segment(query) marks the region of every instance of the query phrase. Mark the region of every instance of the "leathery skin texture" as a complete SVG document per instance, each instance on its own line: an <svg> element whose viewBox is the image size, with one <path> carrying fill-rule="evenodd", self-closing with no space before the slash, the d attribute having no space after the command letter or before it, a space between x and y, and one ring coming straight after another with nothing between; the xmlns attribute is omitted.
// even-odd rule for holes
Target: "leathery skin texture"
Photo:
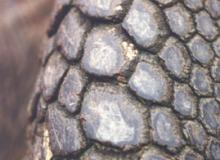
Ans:
<svg viewBox="0 0 220 160"><path fill-rule="evenodd" d="M29 153L40 152L37 159L40 159L109 160L220 160L220 63L219 17L220 13L218 0L186 0L182 1L174 0L106 0L77 0L64 3L65 6L69 6L69 10L58 28L58 32L52 36L54 40L52 53L45 57L44 64L33 94L29 108L33 108L30 114L31 123L30 127L34 133ZM39 145L40 140L45 145ZM47 138L40 136L46 134Z"/></svg>

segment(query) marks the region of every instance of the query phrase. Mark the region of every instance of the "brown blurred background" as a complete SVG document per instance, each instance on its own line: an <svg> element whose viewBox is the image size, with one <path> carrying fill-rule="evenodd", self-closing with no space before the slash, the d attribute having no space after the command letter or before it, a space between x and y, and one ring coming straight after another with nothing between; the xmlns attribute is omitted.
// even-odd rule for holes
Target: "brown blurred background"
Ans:
<svg viewBox="0 0 220 160"><path fill-rule="evenodd" d="M36 76L38 72L40 64L40 59L42 55L43 44L46 40L46 34L50 20L50 17L53 6L53 0L0 0L0 73L0 159L9 160L20 160L25 151L25 128L27 124L27 118L26 109L28 100L35 81Z"/></svg>

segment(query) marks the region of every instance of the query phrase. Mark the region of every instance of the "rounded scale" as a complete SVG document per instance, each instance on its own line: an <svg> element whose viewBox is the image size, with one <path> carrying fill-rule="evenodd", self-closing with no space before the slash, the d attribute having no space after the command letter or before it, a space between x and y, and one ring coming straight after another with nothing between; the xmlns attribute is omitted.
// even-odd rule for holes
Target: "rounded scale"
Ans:
<svg viewBox="0 0 220 160"><path fill-rule="evenodd" d="M190 84L193 88L195 92L199 95L205 96L209 96L213 94L213 83L211 78L208 73L210 72L205 68L201 67L198 65L194 65L192 69L192 71L190 79Z"/></svg>
<svg viewBox="0 0 220 160"><path fill-rule="evenodd" d="M189 55L186 49L181 42L180 42L176 39L172 37L170 37L165 43L165 44L159 53L159 57L163 60L167 69L176 77L180 79L183 78L187 78L189 75L191 63L191 60Z"/></svg>
<svg viewBox="0 0 220 160"><path fill-rule="evenodd" d="M61 47L61 52L67 60L75 60L80 58L81 56L81 51L82 51L85 40L86 34L88 31L90 27L90 21L83 16L79 11L79 10L74 7L70 11L64 19L61 24L55 38L56 38L56 44Z"/></svg>
<svg viewBox="0 0 220 160"><path fill-rule="evenodd" d="M207 10L211 15L211 16L215 18L219 18L220 16L220 1L218 0L206 0L205 2L205 6Z"/></svg>
<svg viewBox="0 0 220 160"><path fill-rule="evenodd" d="M184 4L190 9L193 11L198 11L202 9L203 7L204 0L184 0Z"/></svg>
<svg viewBox="0 0 220 160"><path fill-rule="evenodd" d="M148 48L154 50L154 49L158 49L161 45L163 41L167 34L167 30L165 24L165 22L162 16L160 9L152 2L148 0L134 0L127 15L126 16L123 21L122 26L134 40L137 44L144 48Z"/></svg>
<svg viewBox="0 0 220 160"><path fill-rule="evenodd" d="M142 61L137 64L137 65L135 70L128 82L130 88L139 96L147 100L158 102L167 102L170 100L171 94L171 80L168 76L159 65L160 64L156 63Z"/></svg>
<svg viewBox="0 0 220 160"><path fill-rule="evenodd" d="M82 130L79 120L75 118L67 116L63 111L59 109L60 107L57 103L53 103L48 106L48 112L47 117L48 121L47 124L49 133L50 141L50 146L52 151L54 155L64 155L75 154L80 151L86 148L87 142Z"/></svg>
<svg viewBox="0 0 220 160"><path fill-rule="evenodd" d="M147 116L146 112L146 108L137 101L132 98L123 87L118 86L105 83L93 83L85 94L82 104L81 113L81 118L85 120L83 120L83 127L88 138L95 140L103 144L110 144L114 147L118 147L124 150L127 150L135 148L142 144L146 144L148 141L148 129L147 122L144 120Z"/></svg>
<svg viewBox="0 0 220 160"><path fill-rule="evenodd" d="M45 67L45 69L43 75L42 88L43 86L43 97L48 101L52 99L53 96L54 98L55 93L60 82L61 81L64 74L68 68L68 64L66 62L58 52L54 52L50 57Z"/></svg>
<svg viewBox="0 0 220 160"><path fill-rule="evenodd" d="M201 98L199 105L200 113L199 118L203 124L206 129L207 129L208 133L210 133L214 135L219 135L220 131L220 115L219 117L220 111L220 107L218 102L213 98Z"/></svg>
<svg viewBox="0 0 220 160"><path fill-rule="evenodd" d="M129 68L130 65L135 59L137 55L137 50L135 49L133 44L128 41L122 33L121 28L118 26L99 26L92 29L92 30L88 35L84 48L84 53L81 61L81 65L84 70L89 73L92 74L99 76L113 76L117 74L122 74L126 72Z"/></svg>
<svg viewBox="0 0 220 160"><path fill-rule="evenodd" d="M186 117L194 118L197 114L197 98L193 93L192 89L187 84L175 83L174 86L174 97L173 102L174 110L178 112L181 116Z"/></svg>
<svg viewBox="0 0 220 160"><path fill-rule="evenodd" d="M201 11L195 15L196 27L199 33L205 37L206 39L211 40L215 39L215 38L218 34L218 29L214 23L214 22L206 11Z"/></svg>
<svg viewBox="0 0 220 160"><path fill-rule="evenodd" d="M121 19L125 13L127 9L126 9L130 3L130 1L128 0L75 0L74 3L83 13L91 17L107 20L112 20Z"/></svg>
<svg viewBox="0 0 220 160"><path fill-rule="evenodd" d="M204 40L201 36L197 35L193 37L187 44L188 47L191 52L192 56L203 65L208 65L210 63L214 56L214 53L209 43Z"/></svg>
<svg viewBox="0 0 220 160"><path fill-rule="evenodd" d="M162 146L164 146L170 151L175 153L176 152L185 144L185 142L181 133L178 119L177 118L172 112L170 109L164 107L152 106L153 108L150 112L151 124L153 140L158 144Z"/></svg>
<svg viewBox="0 0 220 160"><path fill-rule="evenodd" d="M192 16L191 15L187 10L182 4L179 3L177 4L165 9L165 14L167 18L169 26L170 26L171 30L175 33L180 36L180 38L184 40L190 37L195 30Z"/></svg>
<svg viewBox="0 0 220 160"><path fill-rule="evenodd" d="M201 124L199 122L195 121L184 121L183 127L183 131L185 136L191 145L198 149L198 150L203 151L204 151L205 148L208 140L208 137L205 130Z"/></svg>
<svg viewBox="0 0 220 160"><path fill-rule="evenodd" d="M211 137L207 146L206 154L208 158L208 159L213 160L219 160L220 158L220 143L219 139L218 139Z"/></svg>
<svg viewBox="0 0 220 160"><path fill-rule="evenodd" d="M78 67L74 66L75 67L71 67L68 72L64 79L64 80L60 88L58 98L58 102L67 109L70 113L73 113L79 110L79 107L81 99L80 97L83 90L87 81L87 78L84 72L81 71Z"/></svg>

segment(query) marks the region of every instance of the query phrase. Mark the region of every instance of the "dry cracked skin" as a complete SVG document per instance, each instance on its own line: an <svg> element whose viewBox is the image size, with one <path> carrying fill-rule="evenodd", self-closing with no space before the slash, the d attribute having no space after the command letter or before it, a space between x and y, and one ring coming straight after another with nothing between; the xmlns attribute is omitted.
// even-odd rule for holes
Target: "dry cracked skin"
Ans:
<svg viewBox="0 0 220 160"><path fill-rule="evenodd" d="M49 134L49 149L54 159L95 160L204 160L220 160L220 83L220 50L219 29L216 23L220 13L218 0L186 0L179 2L172 0L135 0L131 1L125 0L88 0L69 1L70 10L60 25L57 34L53 35L54 40L52 52L41 71L43 77L39 79L37 103L32 103L32 114L36 115L32 122L37 129L44 124ZM34 147L32 154L42 149L38 142L42 140L37 135L33 140Z"/></svg>

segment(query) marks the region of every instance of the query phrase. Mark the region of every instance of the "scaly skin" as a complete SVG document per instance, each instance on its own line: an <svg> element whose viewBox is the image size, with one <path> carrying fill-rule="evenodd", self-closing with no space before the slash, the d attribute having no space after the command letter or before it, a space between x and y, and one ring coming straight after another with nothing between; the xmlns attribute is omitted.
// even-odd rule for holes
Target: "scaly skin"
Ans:
<svg viewBox="0 0 220 160"><path fill-rule="evenodd" d="M220 47L218 19L220 15L220 0L187 0L183 1L173 0L105 0L77 0L69 2L61 0L56 6L57 15L52 30L57 32L52 35L49 47L45 52L47 53L29 106L30 120L29 135L30 149L25 158L43 160L56 159L103 160L170 160L174 159L181 160L220 160L220 86L218 82L220 82Z"/></svg>

